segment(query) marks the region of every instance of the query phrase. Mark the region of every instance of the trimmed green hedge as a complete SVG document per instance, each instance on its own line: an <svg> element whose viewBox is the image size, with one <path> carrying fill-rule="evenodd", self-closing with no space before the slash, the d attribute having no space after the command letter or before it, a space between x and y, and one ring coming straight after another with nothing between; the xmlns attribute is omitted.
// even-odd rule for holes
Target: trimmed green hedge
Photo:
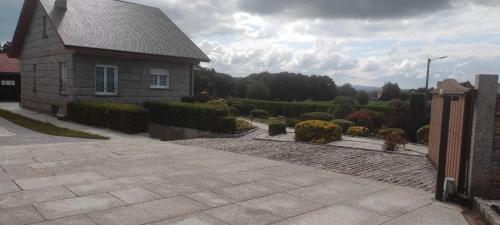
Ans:
<svg viewBox="0 0 500 225"><path fill-rule="evenodd" d="M271 122L269 125L268 129L269 135L273 136L281 134L285 134L287 133L286 129L286 125L284 123L278 122Z"/></svg>
<svg viewBox="0 0 500 225"><path fill-rule="evenodd" d="M250 114L252 118L257 118L266 119L270 117L270 114L265 110L259 109L255 109L251 111Z"/></svg>
<svg viewBox="0 0 500 225"><path fill-rule="evenodd" d="M221 133L234 133L236 130L236 119L229 116L226 110L216 106L208 104L194 103L168 102L144 102L144 107L150 111L150 121L156 123L168 126L173 126L184 127Z"/></svg>
<svg viewBox="0 0 500 225"><path fill-rule="evenodd" d="M148 111L138 105L130 104L109 103L87 102L70 102L67 107L68 119L75 122L99 127L103 127L131 134L146 132L147 130L149 115Z"/></svg>
<svg viewBox="0 0 500 225"><path fill-rule="evenodd" d="M330 121L334 118L333 117L331 114L324 112L312 112L310 113L306 113L301 115L300 118L301 121L314 120Z"/></svg>
<svg viewBox="0 0 500 225"><path fill-rule="evenodd" d="M340 119L338 119L330 121L340 126L342 129L344 133L348 131L347 130L351 127L355 125L354 123L348 120Z"/></svg>
<svg viewBox="0 0 500 225"><path fill-rule="evenodd" d="M263 109L275 116L282 116L295 118L299 118L299 116L305 113L314 112L328 112L331 106L331 103L326 103L304 102L295 102L273 101L260 100L244 99L233 99L234 104L239 104L252 105L257 107L255 108Z"/></svg>

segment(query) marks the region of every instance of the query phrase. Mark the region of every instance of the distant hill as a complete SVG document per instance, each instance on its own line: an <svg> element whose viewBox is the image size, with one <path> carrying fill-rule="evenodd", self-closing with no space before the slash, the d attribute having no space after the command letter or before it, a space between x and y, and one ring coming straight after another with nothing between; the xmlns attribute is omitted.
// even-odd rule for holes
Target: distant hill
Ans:
<svg viewBox="0 0 500 225"><path fill-rule="evenodd" d="M357 90L358 91L365 91L370 92L377 91L381 88L380 87L368 86L357 85L353 85L353 88Z"/></svg>

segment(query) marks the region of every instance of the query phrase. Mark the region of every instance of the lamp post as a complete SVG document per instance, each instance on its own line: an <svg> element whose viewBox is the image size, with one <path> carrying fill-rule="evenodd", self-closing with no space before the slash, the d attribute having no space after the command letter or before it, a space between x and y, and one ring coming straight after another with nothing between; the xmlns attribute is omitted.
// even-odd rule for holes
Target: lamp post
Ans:
<svg viewBox="0 0 500 225"><path fill-rule="evenodd" d="M432 58L434 59L428 58L427 68L426 83L426 90L428 90L429 83L430 69L431 62L435 60L445 59L449 57L447 56L442 56L444 57Z"/></svg>

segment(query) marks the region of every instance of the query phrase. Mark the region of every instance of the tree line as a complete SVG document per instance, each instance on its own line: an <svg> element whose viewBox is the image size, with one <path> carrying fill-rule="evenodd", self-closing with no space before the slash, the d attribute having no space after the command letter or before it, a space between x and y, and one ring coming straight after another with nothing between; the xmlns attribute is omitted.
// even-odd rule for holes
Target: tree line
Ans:
<svg viewBox="0 0 500 225"><path fill-rule="evenodd" d="M357 91L352 85L348 83L338 87L334 80L328 76L316 75L309 76L298 73L283 72L277 73L272 73L266 72L251 74L245 77L232 77L231 75L217 72L212 68L197 67L195 70L195 78L194 83L195 93L207 92L211 95L217 97L225 97L229 96L233 97L283 101L303 101L307 100L318 101L329 101L334 99L338 96L352 97L357 99L360 104L366 104L371 99L377 99L385 101L396 99L407 100L410 93L414 92L421 93L426 91L422 89L402 91L397 83L388 82L382 88L380 92L377 91L369 93L365 91Z"/></svg>
<svg viewBox="0 0 500 225"><path fill-rule="evenodd" d="M10 51L11 45L13 43L9 42L3 42L5 43L0 42L0 53L8 53L9 49Z"/></svg>

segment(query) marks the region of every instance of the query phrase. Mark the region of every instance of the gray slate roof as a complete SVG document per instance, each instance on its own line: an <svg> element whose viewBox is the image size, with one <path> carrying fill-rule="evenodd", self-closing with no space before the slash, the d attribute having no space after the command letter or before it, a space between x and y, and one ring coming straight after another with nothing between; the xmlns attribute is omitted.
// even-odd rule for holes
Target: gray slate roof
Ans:
<svg viewBox="0 0 500 225"><path fill-rule="evenodd" d="M40 0L43 6L49 15L49 17L56 27L65 45L71 46L91 48L157 55L195 59L202 61L209 61L209 58L191 41L189 37L178 28L160 9L152 7L114 0L67 0L67 9L63 10L59 8L54 7L55 0Z"/></svg>

